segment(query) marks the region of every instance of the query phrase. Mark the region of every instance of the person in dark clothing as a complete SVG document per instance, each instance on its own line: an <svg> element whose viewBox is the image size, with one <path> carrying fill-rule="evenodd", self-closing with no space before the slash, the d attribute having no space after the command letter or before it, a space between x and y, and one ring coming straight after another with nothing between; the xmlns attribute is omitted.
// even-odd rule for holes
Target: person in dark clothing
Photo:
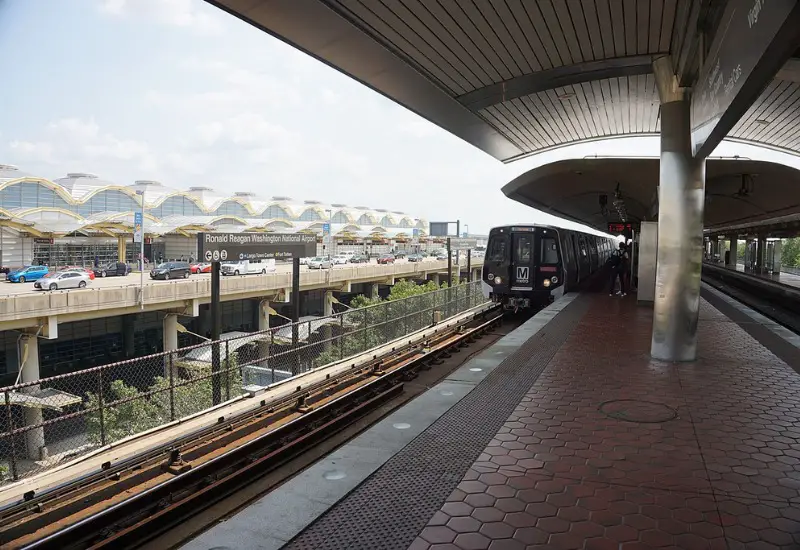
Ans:
<svg viewBox="0 0 800 550"><path fill-rule="evenodd" d="M609 296L614 296L617 279L620 284L620 290L616 293L626 297L626 279L625 275L627 267L628 254L624 243L620 243L619 248L611 256L608 261L610 273Z"/></svg>

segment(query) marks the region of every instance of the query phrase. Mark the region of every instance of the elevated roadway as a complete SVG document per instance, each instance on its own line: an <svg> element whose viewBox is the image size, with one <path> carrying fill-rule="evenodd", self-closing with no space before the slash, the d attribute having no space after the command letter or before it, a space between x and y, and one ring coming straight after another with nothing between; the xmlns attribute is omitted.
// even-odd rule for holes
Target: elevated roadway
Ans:
<svg viewBox="0 0 800 550"><path fill-rule="evenodd" d="M119 278L97 279L88 288L49 292L34 292L31 284L3 283L0 287L0 330L42 328L41 337L57 338L57 323L69 322L149 311L161 310L197 317L200 305L210 302L211 279L209 275L201 274L183 280L153 281L147 277L144 286L140 288L138 275ZM392 265L361 264L341 266L326 270L310 270L303 268L300 279L301 291L325 289L349 292L353 284L366 283L393 284L397 279L408 278L424 279L430 276L439 276L447 271L447 261L428 260L421 262L399 261ZM281 265L279 270L273 273L221 278L221 299L225 301L256 298L268 298L273 301L288 301L291 293L291 270ZM472 268L476 270L481 267L481 259L472 261ZM139 295L143 294L143 307Z"/></svg>

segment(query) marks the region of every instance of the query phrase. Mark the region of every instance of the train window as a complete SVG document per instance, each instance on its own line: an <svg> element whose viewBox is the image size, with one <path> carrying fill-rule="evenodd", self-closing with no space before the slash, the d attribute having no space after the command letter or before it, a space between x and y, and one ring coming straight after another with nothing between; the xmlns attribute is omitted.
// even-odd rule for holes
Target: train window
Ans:
<svg viewBox="0 0 800 550"><path fill-rule="evenodd" d="M544 237L541 240L541 251L540 260L542 264L557 264L559 260L556 240L554 238Z"/></svg>
<svg viewBox="0 0 800 550"><path fill-rule="evenodd" d="M514 234L515 244L515 261L519 263L531 263L531 254L533 239L533 234Z"/></svg>
<svg viewBox="0 0 800 550"><path fill-rule="evenodd" d="M496 262L503 262L507 260L507 237L503 236L497 236L490 239L488 255L489 261Z"/></svg>

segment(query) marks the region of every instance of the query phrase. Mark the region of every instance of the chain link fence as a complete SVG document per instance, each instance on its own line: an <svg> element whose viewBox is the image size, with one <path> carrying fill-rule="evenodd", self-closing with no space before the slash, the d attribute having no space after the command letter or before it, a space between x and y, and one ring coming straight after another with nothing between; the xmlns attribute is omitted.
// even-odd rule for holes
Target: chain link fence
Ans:
<svg viewBox="0 0 800 550"><path fill-rule="evenodd" d="M484 302L479 280L398 300L394 300L252 333L236 332L226 334L223 339L35 381L0 388L3 410L0 426L0 484L34 475L103 446L200 412L251 391L364 352L463 312Z"/></svg>

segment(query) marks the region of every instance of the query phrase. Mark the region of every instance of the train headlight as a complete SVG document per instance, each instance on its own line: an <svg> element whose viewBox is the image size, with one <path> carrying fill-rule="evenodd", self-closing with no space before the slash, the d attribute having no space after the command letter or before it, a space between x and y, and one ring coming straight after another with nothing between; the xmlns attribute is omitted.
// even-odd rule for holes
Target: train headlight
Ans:
<svg viewBox="0 0 800 550"><path fill-rule="evenodd" d="M550 280L552 283L553 284L557 284L559 280L557 276L552 276Z"/></svg>
<svg viewBox="0 0 800 550"><path fill-rule="evenodd" d="M550 286L551 285L551 281L548 279L544 279L543 284L544 287L546 288Z"/></svg>
<svg viewBox="0 0 800 550"><path fill-rule="evenodd" d="M494 278L495 277L493 273L489 273L487 276L487 279L490 281L492 281Z"/></svg>
<svg viewBox="0 0 800 550"><path fill-rule="evenodd" d="M494 283L498 285L502 283L502 278L500 277L495 277L494 279Z"/></svg>

